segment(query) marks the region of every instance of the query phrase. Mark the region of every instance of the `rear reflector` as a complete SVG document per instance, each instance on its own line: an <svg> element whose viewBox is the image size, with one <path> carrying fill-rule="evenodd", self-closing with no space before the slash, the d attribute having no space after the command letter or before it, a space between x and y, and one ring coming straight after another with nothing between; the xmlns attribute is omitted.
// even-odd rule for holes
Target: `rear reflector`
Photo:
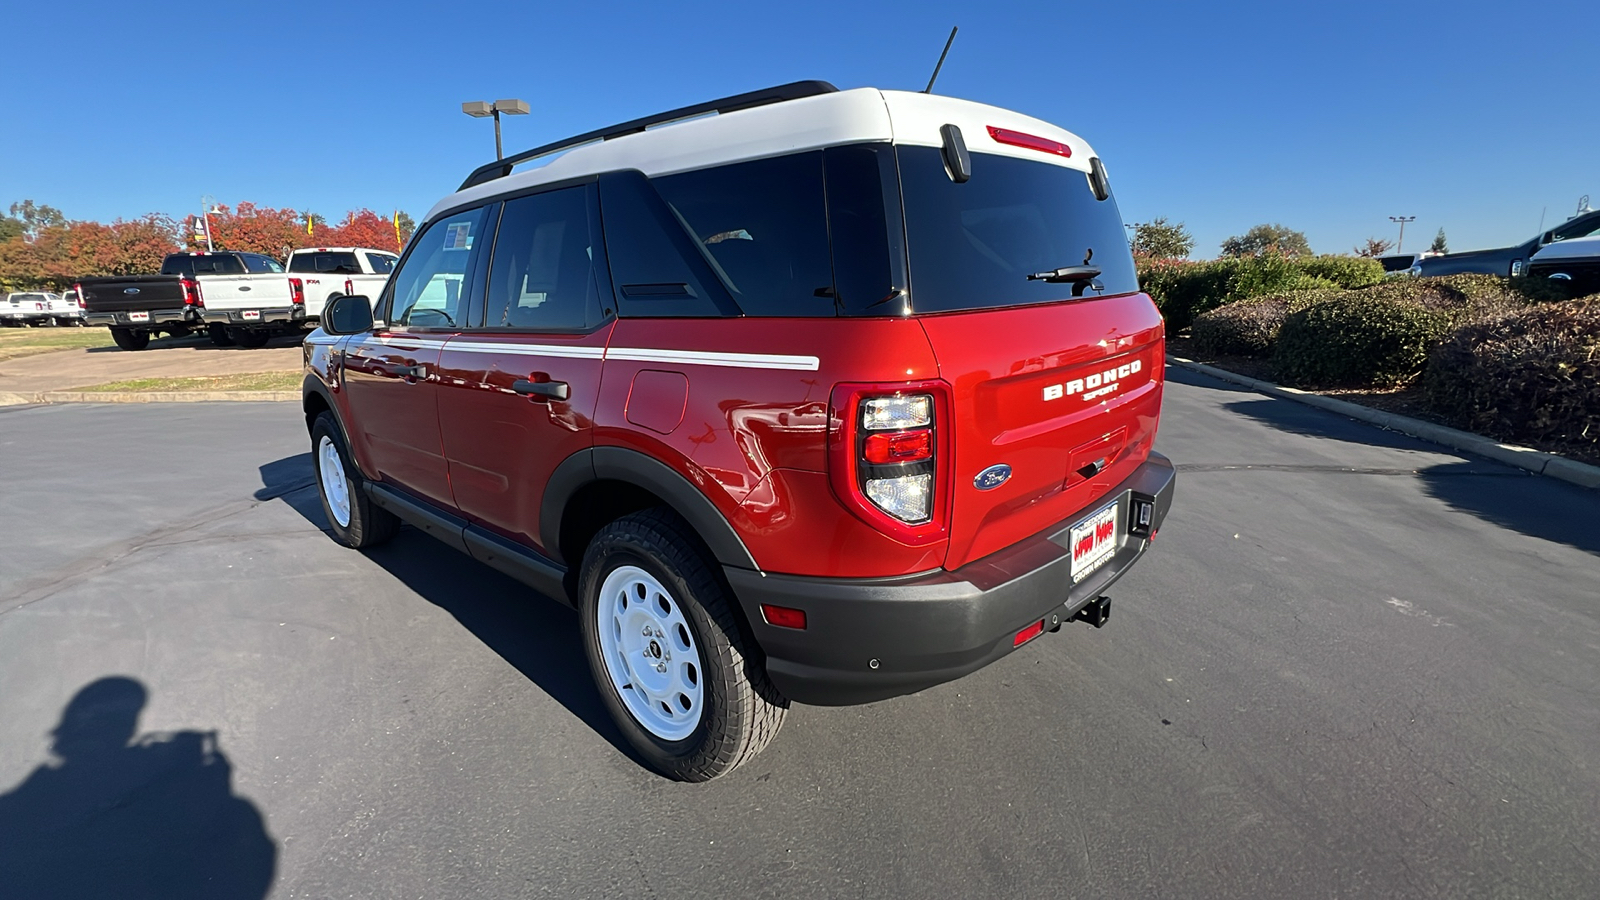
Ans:
<svg viewBox="0 0 1600 900"><path fill-rule="evenodd" d="M1044 622L1042 621L1030 625L1018 632L1014 639L1014 647L1019 646L1036 637L1043 633L1044 629Z"/></svg>
<svg viewBox="0 0 1600 900"><path fill-rule="evenodd" d="M1071 148L1065 144L1054 140L988 125L987 129L990 135L996 142L1040 151L1071 158L1072 153Z"/></svg>
<svg viewBox="0 0 1600 900"><path fill-rule="evenodd" d="M870 464L881 465L925 460L932 458L932 433L928 430L890 434L880 433L868 435L864 445L863 456Z"/></svg>
<svg viewBox="0 0 1600 900"><path fill-rule="evenodd" d="M767 623L776 626L802 630L807 627L806 613L802 610L761 603L762 614Z"/></svg>

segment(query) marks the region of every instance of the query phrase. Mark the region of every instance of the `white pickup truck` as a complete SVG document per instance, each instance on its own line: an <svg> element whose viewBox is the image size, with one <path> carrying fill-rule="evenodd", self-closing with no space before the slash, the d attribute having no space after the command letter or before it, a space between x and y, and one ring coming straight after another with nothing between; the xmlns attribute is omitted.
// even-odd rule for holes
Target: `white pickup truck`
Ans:
<svg viewBox="0 0 1600 900"><path fill-rule="evenodd" d="M52 292L19 292L8 294L0 303L0 324L11 326L28 325L44 326L82 324L82 311L78 306L75 294L65 297Z"/></svg>
<svg viewBox="0 0 1600 900"><path fill-rule="evenodd" d="M295 249L288 258L287 267L291 289L302 291L308 320L320 320L320 315L327 303L341 295L364 295L375 301L381 293L398 259L398 255L385 251L358 247L324 248Z"/></svg>

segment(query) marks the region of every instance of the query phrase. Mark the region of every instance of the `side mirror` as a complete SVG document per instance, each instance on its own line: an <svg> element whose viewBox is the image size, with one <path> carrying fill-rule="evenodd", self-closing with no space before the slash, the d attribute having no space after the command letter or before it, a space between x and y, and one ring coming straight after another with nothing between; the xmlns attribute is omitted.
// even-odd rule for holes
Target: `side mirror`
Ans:
<svg viewBox="0 0 1600 900"><path fill-rule="evenodd" d="M345 295L337 298L325 308L321 318L321 326L325 332L336 335L347 335L365 332L372 329L374 322L371 300L363 295Z"/></svg>

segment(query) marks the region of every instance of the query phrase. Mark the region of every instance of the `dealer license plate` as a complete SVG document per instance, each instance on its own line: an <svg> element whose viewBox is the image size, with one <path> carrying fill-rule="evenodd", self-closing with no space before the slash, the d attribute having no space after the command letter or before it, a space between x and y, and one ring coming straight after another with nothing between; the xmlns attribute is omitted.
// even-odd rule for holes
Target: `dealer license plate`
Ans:
<svg viewBox="0 0 1600 900"><path fill-rule="evenodd" d="M128 312L128 320L131 322L145 322L149 320L149 312Z"/></svg>
<svg viewBox="0 0 1600 900"><path fill-rule="evenodd" d="M260 311L256 310L248 310L242 312L242 318L245 320L260 320Z"/></svg>
<svg viewBox="0 0 1600 900"><path fill-rule="evenodd" d="M1071 528L1069 536L1069 545L1072 554L1071 577L1074 582L1078 582L1110 560L1119 546L1118 504L1113 503Z"/></svg>

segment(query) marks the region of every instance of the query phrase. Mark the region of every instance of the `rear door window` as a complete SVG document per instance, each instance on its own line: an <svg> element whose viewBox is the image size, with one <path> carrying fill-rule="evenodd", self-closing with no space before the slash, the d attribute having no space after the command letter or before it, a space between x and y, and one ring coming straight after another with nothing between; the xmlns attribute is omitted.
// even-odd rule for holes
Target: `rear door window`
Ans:
<svg viewBox="0 0 1600 900"><path fill-rule="evenodd" d="M688 172L651 179L659 192L689 229L747 316L835 316L821 150Z"/></svg>
<svg viewBox="0 0 1600 900"><path fill-rule="evenodd" d="M365 256L373 274L387 275L393 272L397 257L389 254L371 253L366 253Z"/></svg>
<svg viewBox="0 0 1600 900"><path fill-rule="evenodd" d="M591 222L591 186L577 186L518 198L505 203L498 226L488 285L485 326L540 331L586 330L601 321L601 304L596 272L600 260Z"/></svg>
<svg viewBox="0 0 1600 900"><path fill-rule="evenodd" d="M993 308L1073 299L1074 285L1027 279L1030 274L1090 264L1102 271L1084 297L1137 292L1137 278L1115 199L1096 200L1085 172L1059 165L985 153L971 153L972 177L965 183L955 183L947 173L939 148L900 146L898 151L909 257L911 302L915 313Z"/></svg>
<svg viewBox="0 0 1600 900"><path fill-rule="evenodd" d="M245 254L240 256L247 271L253 274L280 273L284 271L282 265L267 257L249 254Z"/></svg>
<svg viewBox="0 0 1600 900"><path fill-rule="evenodd" d="M392 292L390 323L397 326L453 328L463 325L466 306L467 284L476 255L481 247L485 223L485 209L481 207L439 218L416 239L404 263L388 282Z"/></svg>

